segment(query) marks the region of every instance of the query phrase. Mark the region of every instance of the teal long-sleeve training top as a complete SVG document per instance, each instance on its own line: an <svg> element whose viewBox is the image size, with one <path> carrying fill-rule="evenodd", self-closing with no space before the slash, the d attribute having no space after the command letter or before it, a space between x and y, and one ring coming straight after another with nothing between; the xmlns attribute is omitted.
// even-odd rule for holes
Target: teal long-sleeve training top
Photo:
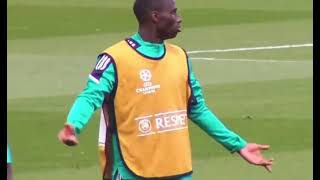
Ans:
<svg viewBox="0 0 320 180"><path fill-rule="evenodd" d="M207 106L202 92L202 88L194 73L189 58L188 62L190 83L195 101L191 106L188 112L188 118L196 124L210 136L232 153L238 151L244 147L247 143L244 139L226 127L224 125L219 119ZM78 135L89 122L94 112L101 107L104 100L105 94L110 94L115 86L115 70L111 61L101 74L101 76L98 81L91 73L89 76L86 87L84 89L77 97L67 117L67 124L73 125ZM144 55L155 59L164 55L165 51L165 47L164 43L151 43L143 40L139 33L137 33L130 37L140 45L136 50ZM114 171L119 170L122 176L126 176L130 179L134 177L128 172L123 164L123 160L120 158L119 153L115 153L114 162ZM119 151L116 140L113 146L114 152L118 152ZM103 53L97 57L97 62L104 58Z"/></svg>

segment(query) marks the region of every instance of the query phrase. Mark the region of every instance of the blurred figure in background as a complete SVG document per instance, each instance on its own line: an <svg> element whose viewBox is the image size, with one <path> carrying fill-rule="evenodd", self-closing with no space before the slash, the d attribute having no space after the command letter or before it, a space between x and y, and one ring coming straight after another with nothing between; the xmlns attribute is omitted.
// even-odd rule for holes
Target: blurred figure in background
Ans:
<svg viewBox="0 0 320 180"><path fill-rule="evenodd" d="M12 180L12 157L10 149L8 143L7 145L7 180Z"/></svg>

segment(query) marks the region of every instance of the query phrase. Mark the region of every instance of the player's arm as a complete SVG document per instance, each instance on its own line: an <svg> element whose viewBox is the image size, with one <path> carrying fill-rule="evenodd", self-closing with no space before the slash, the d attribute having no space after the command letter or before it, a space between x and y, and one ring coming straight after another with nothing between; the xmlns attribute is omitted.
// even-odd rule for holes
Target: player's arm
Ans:
<svg viewBox="0 0 320 180"><path fill-rule="evenodd" d="M264 159L261 153L261 150L265 150L270 147L267 145L263 145L252 143L247 143L244 139L234 132L228 129L219 119L207 106L202 93L202 89L200 83L196 79L194 74L192 70L191 64L188 60L189 70L189 83L192 89L192 96L190 100L189 106L188 117L203 130L209 135L231 152L237 152L247 161L252 164L264 166L269 171L271 171L272 159L270 160Z"/></svg>
<svg viewBox="0 0 320 180"><path fill-rule="evenodd" d="M241 149L246 146L247 142L237 134L225 127L225 126L219 119L207 106L204 99L201 86L199 82L196 78L194 73L192 69L191 63L189 61L189 75L190 80L189 82L192 89L192 96L190 101L189 108L188 117L203 130L209 135L231 152L235 152Z"/></svg>
<svg viewBox="0 0 320 180"><path fill-rule="evenodd" d="M83 91L79 94L71 108L68 115L67 120L62 130L59 132L58 137L62 142L68 145L74 145L78 144L78 140L76 135L80 133L89 122L93 114L97 109L101 107L105 96L113 91L115 81L115 77L112 57L106 54L100 54L98 58L96 65L94 69L90 74L88 79L87 84Z"/></svg>

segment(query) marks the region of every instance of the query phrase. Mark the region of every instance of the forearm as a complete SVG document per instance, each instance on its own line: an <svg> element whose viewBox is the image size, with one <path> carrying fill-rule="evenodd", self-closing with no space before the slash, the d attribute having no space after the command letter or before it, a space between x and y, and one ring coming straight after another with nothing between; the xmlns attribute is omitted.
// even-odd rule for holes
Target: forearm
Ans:
<svg viewBox="0 0 320 180"><path fill-rule="evenodd" d="M224 126L224 125L214 113L208 108L206 104L202 93L202 89L200 83L196 80L195 75L192 70L192 67L189 61L190 79L190 86L192 90L192 99L189 112L188 117L209 135L221 144L231 152L239 151L241 149L247 144L245 140L241 138L241 137Z"/></svg>
<svg viewBox="0 0 320 180"><path fill-rule="evenodd" d="M97 109L101 107L105 97L106 91L102 90L101 84L96 84L93 80L89 79L87 85L87 86L79 96L78 96L70 110L67 119L67 124L69 124L73 126L77 134L79 134L82 130L89 122L93 114Z"/></svg>
<svg viewBox="0 0 320 180"><path fill-rule="evenodd" d="M244 147L246 146L247 142L238 135L232 131L225 127L225 125L220 121L218 117L213 114L206 106L204 103L199 103L196 105L194 105L189 114L189 118L203 130L210 136L213 138L227 149L232 153L238 151Z"/></svg>
<svg viewBox="0 0 320 180"><path fill-rule="evenodd" d="M82 130L89 122L89 119L90 121L92 115L96 109L94 105L85 97L83 97L79 96L74 103L72 107L69 112L67 119L67 124L69 124L73 126L77 134L79 134Z"/></svg>

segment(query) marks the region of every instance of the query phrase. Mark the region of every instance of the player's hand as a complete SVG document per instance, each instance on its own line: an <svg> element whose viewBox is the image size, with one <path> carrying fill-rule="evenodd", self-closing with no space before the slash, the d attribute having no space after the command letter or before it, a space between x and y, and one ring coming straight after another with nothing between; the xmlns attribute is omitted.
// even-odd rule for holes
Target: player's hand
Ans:
<svg viewBox="0 0 320 180"><path fill-rule="evenodd" d="M252 143L248 143L244 148L239 151L239 153L241 156L243 158L251 164L252 164L265 167L268 172L272 172L273 158L269 159L265 159L262 154L262 150L266 150L269 149L269 145L263 145Z"/></svg>
<svg viewBox="0 0 320 180"><path fill-rule="evenodd" d="M79 143L77 138L75 132L74 128L70 125L69 124L65 124L62 130L61 129L58 135L58 139L63 143L69 146L74 146L78 144Z"/></svg>

